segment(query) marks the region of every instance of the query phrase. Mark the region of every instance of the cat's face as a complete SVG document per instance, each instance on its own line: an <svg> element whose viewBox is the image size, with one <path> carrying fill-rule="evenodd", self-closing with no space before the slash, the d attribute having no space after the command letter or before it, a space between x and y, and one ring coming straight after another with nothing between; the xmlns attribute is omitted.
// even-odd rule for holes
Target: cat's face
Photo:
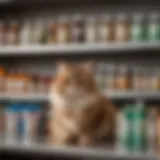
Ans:
<svg viewBox="0 0 160 160"><path fill-rule="evenodd" d="M60 95L66 97L73 97L82 96L82 94L87 94L95 91L96 87L94 78L93 73L92 63L87 63L79 65L73 65L66 63L62 62L58 64L57 76L56 74L54 82L53 86L55 92Z"/></svg>

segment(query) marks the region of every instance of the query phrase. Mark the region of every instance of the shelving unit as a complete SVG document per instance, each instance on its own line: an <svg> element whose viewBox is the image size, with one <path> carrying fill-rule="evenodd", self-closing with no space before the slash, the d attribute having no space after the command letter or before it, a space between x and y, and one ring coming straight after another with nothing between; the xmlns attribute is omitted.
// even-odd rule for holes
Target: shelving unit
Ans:
<svg viewBox="0 0 160 160"><path fill-rule="evenodd" d="M148 53L150 51L150 56L155 55L154 52L160 51L160 42L147 41L143 42L129 42L121 43L91 44L83 44L49 45L41 45L19 46L0 46L0 58L2 58L2 63L4 59L10 67L16 67L18 66L23 68L25 66L24 62L26 59L22 60L23 57L27 57L28 62L32 65L27 68L34 67L41 70L41 65L45 65L48 66L48 61L42 61L50 58L50 54L55 62L54 56L69 57L75 56L74 57L78 56L82 59L84 55L90 55L91 59L95 54L97 58L101 52L102 58L101 56L102 61L106 61L104 60L115 62L119 64L122 60L128 64L133 64L133 62L136 58L132 61L132 57L130 60L130 56L134 57L136 52L136 55L142 56L138 53L143 51ZM114 1L112 5L108 5L105 0L101 0L95 3L87 0L89 2L86 7L84 1L83 5L79 2L72 1L66 5L63 6L63 2L67 3L68 0L62 0L60 3L59 0L55 0L56 6L52 0L45 0L47 1L40 0L41 5L36 5L39 0L36 0L32 7L33 0L25 0L26 10L22 1L18 0L2 0L7 2L12 4L8 6L6 5L4 10L1 5L0 12L0 18L8 20L13 13L13 18L20 20L24 18L29 18L33 16L33 19L38 17L42 17L42 19L54 16L55 17L60 14L64 14L69 13L70 16L76 12L83 12L88 13L92 12L96 14L100 12L111 12L111 14L115 14L117 12L126 12L131 13L137 11L148 13L153 10L155 6L158 6L156 2L152 7L150 3L144 1L144 3L137 1L138 4L129 7L126 5L123 6L122 4L130 4L123 1L121 5L117 5L117 2ZM160 156L153 153L148 152L140 153L134 153L124 152L116 150L110 150L106 148L90 148L68 147L58 147L51 145L44 144L44 143L28 145L24 145L19 143L10 144L0 143L0 152L5 151L10 152L10 151L18 153L36 153L44 155L62 155L66 157L86 158L118 160L120 159L133 160L159 160ZM147 100L160 100L160 91L114 91L104 91L103 94L113 100L135 100L139 99L144 101ZM8 102L12 101L19 102L24 101L30 102L34 101L39 102L49 102L49 95L44 93L0 93L0 102L6 101ZM143 55L143 58L139 59L148 64L154 65L154 60L156 61L156 65L159 65L159 56L155 57L153 56L152 59L148 58ZM39 56L38 61L40 62L39 64L35 63L36 56ZM109 55L113 55L111 59L107 59ZM51 6L44 4L48 2ZM102 2L102 5L97 5L97 4ZM131 5L136 3L136 2L132 2ZM44 7L50 7L48 12L48 8ZM51 9L53 5L54 9ZM20 7L18 11L17 10L18 7ZM36 8L35 12L33 8ZM49 63L53 63L51 60ZM109 6L111 8L106 8ZM44 59L41 57L45 57ZM63 7L60 9L58 8Z"/></svg>

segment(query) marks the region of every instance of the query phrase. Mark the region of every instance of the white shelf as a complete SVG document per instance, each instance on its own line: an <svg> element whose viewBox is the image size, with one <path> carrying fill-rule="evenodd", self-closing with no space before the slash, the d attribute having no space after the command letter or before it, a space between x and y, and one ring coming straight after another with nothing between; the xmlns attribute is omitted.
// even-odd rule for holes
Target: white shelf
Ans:
<svg viewBox="0 0 160 160"><path fill-rule="evenodd" d="M0 147L1 150L8 150L6 151L22 152L36 153L47 154L60 155L69 156L74 156L98 158L102 158L117 159L125 159L129 160L130 159L135 160L133 159L146 160L159 160L158 155L157 155L153 153L136 153L122 152L114 150L110 150L103 148L88 148L70 147L57 147L52 145L52 146L42 144L26 145L24 145L15 143L13 144L1 144Z"/></svg>
<svg viewBox="0 0 160 160"><path fill-rule="evenodd" d="M23 93L19 94L13 93L0 93L0 100L6 101L10 100L11 101L48 101L48 96L49 98L48 94L42 93L25 93L27 94Z"/></svg>
<svg viewBox="0 0 160 160"><path fill-rule="evenodd" d="M156 100L160 99L160 91L149 91L145 90L147 91L114 91L104 92L104 94L108 97L112 98L113 99L125 99L123 100L127 99L125 100L130 99L139 99Z"/></svg>
<svg viewBox="0 0 160 160"><path fill-rule="evenodd" d="M131 99L136 100L140 99L149 100L160 100L160 93L159 91L155 92L147 91L109 91L107 92L103 92L104 95L109 98L117 100L129 100ZM41 93L23 93L19 94L11 93L0 93L0 100L3 101L32 101L45 102L49 100L49 94Z"/></svg>
<svg viewBox="0 0 160 160"><path fill-rule="evenodd" d="M100 44L76 44L58 45L40 45L22 46L1 46L0 49L0 56L11 55L42 55L49 54L53 55L60 54L74 54L81 53L85 54L92 53L98 54L98 52L118 52L118 53L126 51L134 51L147 50L151 49L152 50L156 49L160 49L160 42L127 42L125 43L118 43Z"/></svg>

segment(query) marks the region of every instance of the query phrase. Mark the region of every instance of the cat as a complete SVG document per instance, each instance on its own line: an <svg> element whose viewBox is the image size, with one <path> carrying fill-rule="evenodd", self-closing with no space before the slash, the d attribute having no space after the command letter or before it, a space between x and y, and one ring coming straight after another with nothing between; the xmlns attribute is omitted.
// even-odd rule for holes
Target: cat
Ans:
<svg viewBox="0 0 160 160"><path fill-rule="evenodd" d="M50 139L53 144L60 145L70 145L75 144L81 146L89 146L101 144L105 139L105 143L111 144L114 140L115 134L115 108L113 104L98 90L94 77L93 64L92 62L86 62L79 65L74 65L70 63L64 62L58 62L58 68L57 73L51 86L50 96L51 112L52 114L49 126L50 128Z"/></svg>

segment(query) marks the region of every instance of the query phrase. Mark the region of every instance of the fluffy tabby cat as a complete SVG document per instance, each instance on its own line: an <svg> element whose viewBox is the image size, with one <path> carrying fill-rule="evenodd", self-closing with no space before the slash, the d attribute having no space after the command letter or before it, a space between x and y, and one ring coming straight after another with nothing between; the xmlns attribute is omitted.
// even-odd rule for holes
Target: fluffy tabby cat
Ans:
<svg viewBox="0 0 160 160"><path fill-rule="evenodd" d="M100 93L97 87L94 79L93 70L93 63L87 62L83 64L79 65L72 65L66 62L58 63L58 70L51 88L50 96L51 108L52 114L50 124L50 131L51 135L50 136L52 143L59 145L75 144L83 146L96 145L107 141L108 143L113 141L115 132L115 109L109 100Z"/></svg>

